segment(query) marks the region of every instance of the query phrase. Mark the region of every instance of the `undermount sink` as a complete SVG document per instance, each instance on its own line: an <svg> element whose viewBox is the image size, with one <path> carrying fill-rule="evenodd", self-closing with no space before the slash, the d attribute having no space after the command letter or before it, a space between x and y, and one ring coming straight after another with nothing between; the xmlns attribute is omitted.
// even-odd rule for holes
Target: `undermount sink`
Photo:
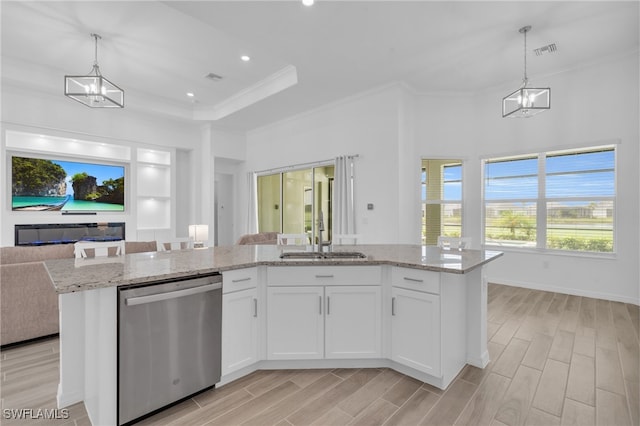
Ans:
<svg viewBox="0 0 640 426"><path fill-rule="evenodd" d="M364 254L359 252L322 252L324 253L316 252L285 252L280 255L280 258L285 259L362 259L368 257Z"/></svg>
<svg viewBox="0 0 640 426"><path fill-rule="evenodd" d="M364 258L368 257L364 254L360 252L327 252L322 255L326 258Z"/></svg>
<svg viewBox="0 0 640 426"><path fill-rule="evenodd" d="M322 258L323 254L316 252L285 252L280 255L280 258L285 259L311 259Z"/></svg>

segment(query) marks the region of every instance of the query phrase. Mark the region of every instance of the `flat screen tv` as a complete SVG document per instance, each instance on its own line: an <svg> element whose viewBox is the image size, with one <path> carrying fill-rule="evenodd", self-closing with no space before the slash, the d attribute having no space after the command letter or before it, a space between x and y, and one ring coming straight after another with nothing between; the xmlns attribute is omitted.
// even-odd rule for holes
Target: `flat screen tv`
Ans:
<svg viewBox="0 0 640 426"><path fill-rule="evenodd" d="M12 156L12 185L11 190L13 211L51 211L74 212L123 212L125 207L125 167L121 165L110 165L41 158Z"/></svg>

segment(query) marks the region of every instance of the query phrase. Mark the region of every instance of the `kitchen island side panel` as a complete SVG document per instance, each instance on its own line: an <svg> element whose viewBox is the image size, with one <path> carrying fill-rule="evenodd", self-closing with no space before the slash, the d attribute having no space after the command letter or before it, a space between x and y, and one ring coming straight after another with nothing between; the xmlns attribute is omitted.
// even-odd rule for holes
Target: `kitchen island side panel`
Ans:
<svg viewBox="0 0 640 426"><path fill-rule="evenodd" d="M60 310L60 379L57 398L58 408L68 407L78 402L84 401L85 407L92 425L116 425L117 367L117 287L108 287L79 292L59 294Z"/></svg>

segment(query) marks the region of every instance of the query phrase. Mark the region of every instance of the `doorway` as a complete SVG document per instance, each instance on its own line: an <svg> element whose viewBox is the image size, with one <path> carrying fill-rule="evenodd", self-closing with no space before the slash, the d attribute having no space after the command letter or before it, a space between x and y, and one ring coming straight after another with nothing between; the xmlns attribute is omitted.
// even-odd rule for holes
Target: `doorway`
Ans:
<svg viewBox="0 0 640 426"><path fill-rule="evenodd" d="M215 230L214 237L214 245L219 246L234 245L234 231L235 227L234 218L233 200L234 188L234 177L232 174L220 173L216 173L214 179L214 226Z"/></svg>

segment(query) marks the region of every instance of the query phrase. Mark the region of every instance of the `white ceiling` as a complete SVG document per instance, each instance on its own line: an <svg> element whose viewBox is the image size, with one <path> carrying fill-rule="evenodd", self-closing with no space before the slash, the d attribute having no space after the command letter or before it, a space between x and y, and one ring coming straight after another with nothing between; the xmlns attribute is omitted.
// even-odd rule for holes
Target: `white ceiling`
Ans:
<svg viewBox="0 0 640 426"><path fill-rule="evenodd" d="M523 37L517 30L526 24L534 27L528 35L528 74L532 83L542 85L550 75L639 50L639 1L493 1L339 1L317 0L313 7L304 7L299 0L283 1L6 1L1 2L2 26L2 85L20 85L62 96L64 74L88 74L93 62L93 32L102 36L97 49L101 73L126 91L126 108L139 108L182 118L215 121L215 127L242 130L252 129L391 82L403 82L417 91L428 93L471 93L503 86L513 88L521 82L523 71ZM536 57L531 50L555 42L558 51ZM224 77L215 83L203 77L211 71ZM247 63L239 59L244 53L253 58ZM196 102L185 95L189 91L196 93Z"/></svg>

